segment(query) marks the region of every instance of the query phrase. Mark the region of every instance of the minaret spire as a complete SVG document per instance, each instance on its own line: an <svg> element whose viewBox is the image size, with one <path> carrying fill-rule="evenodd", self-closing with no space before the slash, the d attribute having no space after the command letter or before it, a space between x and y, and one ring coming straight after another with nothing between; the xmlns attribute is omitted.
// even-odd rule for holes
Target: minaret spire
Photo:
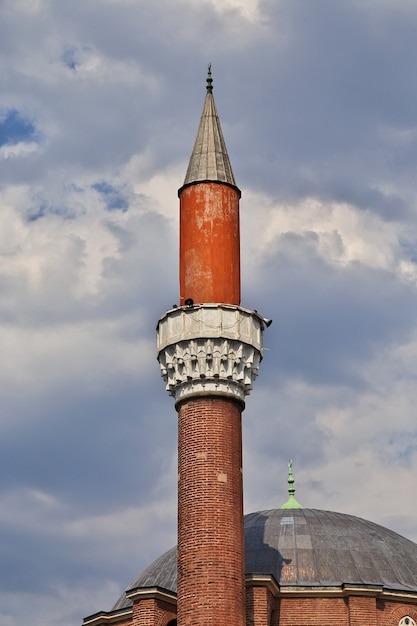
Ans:
<svg viewBox="0 0 417 626"><path fill-rule="evenodd" d="M184 186L201 181L223 182L237 187L225 143L213 94L213 82L211 70L211 65L209 63L206 89L207 91L199 126L193 150L190 159L184 182Z"/></svg>
<svg viewBox="0 0 417 626"><path fill-rule="evenodd" d="M180 305L191 301L196 304L207 303L225 303L233 305L240 305L240 253L239 206L240 192L236 185L224 139L212 91L211 64L208 71L206 96L194 146L192 151L184 184L179 190L180 206Z"/></svg>

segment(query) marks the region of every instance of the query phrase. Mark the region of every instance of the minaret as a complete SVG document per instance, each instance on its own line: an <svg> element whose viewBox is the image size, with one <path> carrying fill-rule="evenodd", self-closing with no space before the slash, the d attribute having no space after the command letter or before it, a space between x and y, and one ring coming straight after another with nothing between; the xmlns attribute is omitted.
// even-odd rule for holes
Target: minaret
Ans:
<svg viewBox="0 0 417 626"><path fill-rule="evenodd" d="M245 626L245 590L241 414L244 408L244 399L257 375L262 354L262 334L266 321L255 312L240 307L239 191L236 185L226 148L212 92L212 79L209 65L206 97L196 139L183 186L179 189L180 207L180 306L169 311L159 320L157 329L158 359L168 392L174 397L179 421L178 460L178 585L177 606L179 626Z"/></svg>

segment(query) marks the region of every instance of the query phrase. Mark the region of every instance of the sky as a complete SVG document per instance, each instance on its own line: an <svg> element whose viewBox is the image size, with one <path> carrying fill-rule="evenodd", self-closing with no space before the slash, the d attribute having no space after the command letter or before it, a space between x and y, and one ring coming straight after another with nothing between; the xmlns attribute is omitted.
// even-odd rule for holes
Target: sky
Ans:
<svg viewBox="0 0 417 626"><path fill-rule="evenodd" d="M414 0L222 0L1 0L0 13L0 626L79 626L84 616L110 609L124 589L154 559L176 543L176 412L159 373L155 344L156 320L178 300L178 189L182 184L204 101L207 64L212 63L214 94L241 199L242 305L274 320L265 333L264 361L243 415L245 512L279 507L286 499L287 461L292 458L297 499L306 507L338 511L373 520L417 542L417 384L417 6Z"/></svg>

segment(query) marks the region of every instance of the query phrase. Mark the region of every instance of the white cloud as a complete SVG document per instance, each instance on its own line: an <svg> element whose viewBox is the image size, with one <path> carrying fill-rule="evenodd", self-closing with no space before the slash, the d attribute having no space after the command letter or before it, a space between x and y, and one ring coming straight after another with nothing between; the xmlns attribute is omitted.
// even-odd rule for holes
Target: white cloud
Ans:
<svg viewBox="0 0 417 626"><path fill-rule="evenodd" d="M236 10L245 18L255 22L260 19L259 0L212 0L213 5L220 14L224 13L231 10Z"/></svg>
<svg viewBox="0 0 417 626"><path fill-rule="evenodd" d="M1 146L0 151L0 159L9 159L27 157L38 150L39 148L38 144L34 142L19 142L15 144L8 144Z"/></svg>

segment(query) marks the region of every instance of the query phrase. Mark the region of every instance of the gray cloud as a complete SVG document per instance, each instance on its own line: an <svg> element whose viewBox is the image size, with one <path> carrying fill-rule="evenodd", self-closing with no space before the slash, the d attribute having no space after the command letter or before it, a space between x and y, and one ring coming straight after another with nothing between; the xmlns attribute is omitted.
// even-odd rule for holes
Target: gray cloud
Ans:
<svg viewBox="0 0 417 626"><path fill-rule="evenodd" d="M366 267L358 263L345 268L327 265L315 254L316 235L312 232L303 237L289 233L282 236L265 260L260 270L262 277L262 290L256 285L254 291L248 295L251 302L261 302L267 315L275 319L266 336L267 345L274 353L274 363L269 365L267 375L272 383L275 376L280 380L295 376L307 379L311 383L360 384L366 362L383 346L407 341L416 325L415 309L417 304L415 289L409 285L399 283L391 273Z"/></svg>
<svg viewBox="0 0 417 626"><path fill-rule="evenodd" d="M193 142L203 99L206 65L213 62L215 95L236 177L249 201L242 222L245 305L275 319L266 335L265 360L244 416L246 508L278 506L285 500L286 462L294 456L299 500L307 506L341 509L374 519L417 538L415 511L403 504L412 488L417 460L414 428L416 340L415 200L416 136L415 40L417 27L413 1L401 0L395 3L260 1L257 20L246 17L239 9L195 1L167 2L6 2L0 7L2 92L1 111L17 111L26 130L1 146L0 221L0 390L2 397L0 412L0 571L1 619L9 626L35 619L43 626L75 626L87 614L110 607L121 590L156 556L175 542L175 476L176 414L159 376L153 344L156 319L178 299L177 253L177 192ZM370 485L366 499L353 486L365 472ZM402 489L391 483L393 467Z"/></svg>

